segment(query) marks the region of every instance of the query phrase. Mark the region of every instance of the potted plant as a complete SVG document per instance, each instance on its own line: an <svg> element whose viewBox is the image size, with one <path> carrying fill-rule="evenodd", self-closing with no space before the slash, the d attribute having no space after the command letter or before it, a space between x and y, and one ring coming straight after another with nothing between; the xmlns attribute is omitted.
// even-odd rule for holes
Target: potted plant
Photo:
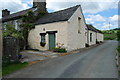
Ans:
<svg viewBox="0 0 120 80"><path fill-rule="evenodd" d="M46 42L40 42L40 44L43 48L46 44Z"/></svg>
<svg viewBox="0 0 120 80"><path fill-rule="evenodd" d="M18 55L18 59L21 59L22 58L22 54L19 53Z"/></svg>

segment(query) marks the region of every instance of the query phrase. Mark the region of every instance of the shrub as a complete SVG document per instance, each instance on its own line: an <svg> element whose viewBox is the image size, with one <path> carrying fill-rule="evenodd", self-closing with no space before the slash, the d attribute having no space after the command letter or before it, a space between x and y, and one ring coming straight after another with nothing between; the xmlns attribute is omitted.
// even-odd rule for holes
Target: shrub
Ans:
<svg viewBox="0 0 120 80"><path fill-rule="evenodd" d="M119 45L117 49L120 54L120 47Z"/></svg>
<svg viewBox="0 0 120 80"><path fill-rule="evenodd" d="M17 61L11 60L11 57L9 56L4 56L2 59L2 67L5 67L11 64L21 63L19 62L21 61Z"/></svg>
<svg viewBox="0 0 120 80"><path fill-rule="evenodd" d="M108 40L114 40L116 38L110 37L106 37L103 39Z"/></svg>
<svg viewBox="0 0 120 80"><path fill-rule="evenodd" d="M68 51L64 48L56 48L55 47L54 52L64 53Z"/></svg>
<svg viewBox="0 0 120 80"><path fill-rule="evenodd" d="M118 30L117 33L117 38L119 42L120 40L120 30Z"/></svg>

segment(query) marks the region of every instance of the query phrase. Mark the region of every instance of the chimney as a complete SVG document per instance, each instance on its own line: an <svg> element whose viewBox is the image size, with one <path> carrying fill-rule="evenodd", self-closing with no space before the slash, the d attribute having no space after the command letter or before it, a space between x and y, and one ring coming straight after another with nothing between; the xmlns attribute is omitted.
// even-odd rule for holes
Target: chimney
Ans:
<svg viewBox="0 0 120 80"><path fill-rule="evenodd" d="M46 4L46 0L33 0L33 8L37 8L38 11L46 11L47 13Z"/></svg>
<svg viewBox="0 0 120 80"><path fill-rule="evenodd" d="M4 9L6 10L2 10L2 17L4 17L10 15L10 11L7 10L9 9Z"/></svg>

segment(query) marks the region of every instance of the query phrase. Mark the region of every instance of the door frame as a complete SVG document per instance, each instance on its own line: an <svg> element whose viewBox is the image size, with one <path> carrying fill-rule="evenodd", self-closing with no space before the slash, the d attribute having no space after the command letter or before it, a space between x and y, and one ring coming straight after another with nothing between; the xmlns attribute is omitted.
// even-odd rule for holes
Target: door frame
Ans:
<svg viewBox="0 0 120 80"><path fill-rule="evenodd" d="M48 33L48 37L49 49L50 51L50 43L49 36L50 34L54 34L55 42L55 47L56 45L56 35L57 31L49 31L45 32Z"/></svg>

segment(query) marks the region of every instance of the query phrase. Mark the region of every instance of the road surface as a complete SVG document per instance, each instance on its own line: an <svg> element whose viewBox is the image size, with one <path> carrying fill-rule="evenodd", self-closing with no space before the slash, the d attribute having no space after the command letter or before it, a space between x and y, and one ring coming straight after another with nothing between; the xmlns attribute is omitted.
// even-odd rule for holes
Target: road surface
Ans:
<svg viewBox="0 0 120 80"><path fill-rule="evenodd" d="M117 41L114 41L110 40L112 41L107 41L103 44L91 49L84 51L80 53L77 53L61 57L58 57L47 61L41 62L40 62L22 70L16 72L6 77L13 78L116 78L118 77L116 65L115 56L115 50L117 46Z"/></svg>

